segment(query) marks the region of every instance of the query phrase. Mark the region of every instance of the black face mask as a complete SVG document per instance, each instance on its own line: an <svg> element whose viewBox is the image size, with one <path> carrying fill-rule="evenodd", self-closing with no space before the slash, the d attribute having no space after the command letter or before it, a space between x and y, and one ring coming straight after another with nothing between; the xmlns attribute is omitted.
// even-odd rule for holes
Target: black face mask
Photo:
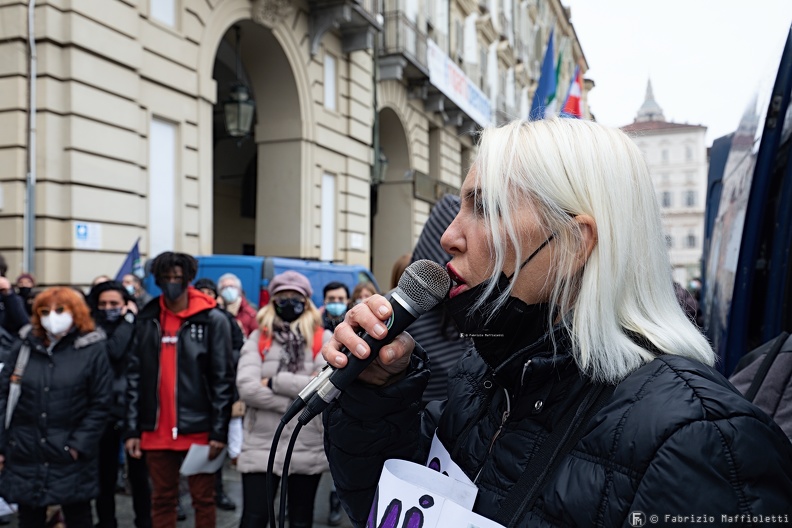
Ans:
<svg viewBox="0 0 792 528"><path fill-rule="evenodd" d="M534 343L548 331L549 304L543 303L530 305L512 295L492 314L492 307L497 299L509 287L510 279L502 271L495 286L480 307L471 312L470 308L484 293L490 282L486 281L455 296L445 302L446 309L462 335L472 338L477 350L488 365L495 369L511 354ZM553 239L552 235L537 248L521 265L520 270Z"/></svg>
<svg viewBox="0 0 792 528"><path fill-rule="evenodd" d="M122 316L122 308L118 307L104 310L100 309L96 311L96 322L101 325L102 324L112 324L118 322Z"/></svg>
<svg viewBox="0 0 792 528"><path fill-rule="evenodd" d="M187 287L183 282L169 282L161 286L161 289L166 299L172 302L179 298L185 291Z"/></svg>
<svg viewBox="0 0 792 528"><path fill-rule="evenodd" d="M23 298L23 299L27 299L31 294L32 288L30 287L20 287L18 288L19 292L19 296Z"/></svg>
<svg viewBox="0 0 792 528"><path fill-rule="evenodd" d="M289 323L294 321L300 317L305 310L305 302L294 298L287 299L282 299L274 301L276 314L278 315L281 320Z"/></svg>

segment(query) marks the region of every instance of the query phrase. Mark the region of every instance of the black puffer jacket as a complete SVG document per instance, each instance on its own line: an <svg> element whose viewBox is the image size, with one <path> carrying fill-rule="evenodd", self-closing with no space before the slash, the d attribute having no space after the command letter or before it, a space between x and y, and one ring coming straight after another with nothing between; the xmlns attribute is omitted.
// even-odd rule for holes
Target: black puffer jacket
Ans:
<svg viewBox="0 0 792 528"><path fill-rule="evenodd" d="M713 515L721 523L721 515L760 514L792 516L792 446L777 426L760 410L746 401L719 373L697 362L674 356L661 356L628 376L618 386L604 407L591 419L580 441L561 461L556 472L549 477L532 510L523 512L515 526L628 526L628 515L634 511L657 515L664 526L665 515ZM492 371L474 349L465 354L450 377L448 401L431 403L423 412L419 403L429 372L421 349L414 355L407 377L381 390L354 383L325 414L325 446L338 492L355 526L364 526L383 463L393 457L425 464L434 430L454 460L479 489L474 511L491 519L497 516L505 496L527 467L549 433L593 385L583 377L567 351L553 356L547 337Z"/></svg>
<svg viewBox="0 0 792 528"><path fill-rule="evenodd" d="M228 319L217 307L201 311L190 317L182 324L177 337L177 399L176 404L178 434L209 433L209 439L226 443L233 396L233 376L231 331ZM128 406L126 438L140 438L141 431L152 431L156 428L159 404L160 346L162 341L159 296L146 305L143 311L138 315L136 352L131 355L129 368L127 402Z"/></svg>
<svg viewBox="0 0 792 528"><path fill-rule="evenodd" d="M123 428L127 412L127 374L130 358L135 349L135 331L134 314L128 313L125 317L114 323L105 323L100 326L107 335L107 339L105 343L106 352L113 374L113 392L111 404L111 418L119 428Z"/></svg>
<svg viewBox="0 0 792 528"><path fill-rule="evenodd" d="M81 336L72 332L55 345L50 354L40 340L31 335L25 338L31 347L30 358L22 378L21 394L8 431L4 427L10 380L22 342L18 343L12 352L9 363L0 376L0 451L5 457L5 467L0 475L0 495L8 501L39 507L54 504L66 504L90 500L98 494L98 443L107 423L111 396L112 374L106 357L103 332L94 332ZM74 462L68 448L78 450L78 459Z"/></svg>

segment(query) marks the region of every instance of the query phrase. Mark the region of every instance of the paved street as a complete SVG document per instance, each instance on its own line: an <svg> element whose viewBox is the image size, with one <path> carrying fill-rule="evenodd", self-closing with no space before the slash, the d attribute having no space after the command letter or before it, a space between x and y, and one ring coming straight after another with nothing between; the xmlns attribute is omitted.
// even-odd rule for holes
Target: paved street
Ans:
<svg viewBox="0 0 792 528"><path fill-rule="evenodd" d="M224 482L226 493L237 505L236 511L228 512L217 509L217 528L234 528L238 527L241 514L241 477L237 471L227 466L224 471ZM314 528L328 528L326 524L329 506L328 499L331 483L330 473L325 473L322 477L316 499ZM118 528L134 528L131 497L124 494L116 494ZM189 528L194 526L193 515L189 495L182 497L182 504L188 516L187 520L178 523L178 528ZM343 520L340 526L344 528L351 528L351 523L342 511ZM16 517L8 527L17 528Z"/></svg>

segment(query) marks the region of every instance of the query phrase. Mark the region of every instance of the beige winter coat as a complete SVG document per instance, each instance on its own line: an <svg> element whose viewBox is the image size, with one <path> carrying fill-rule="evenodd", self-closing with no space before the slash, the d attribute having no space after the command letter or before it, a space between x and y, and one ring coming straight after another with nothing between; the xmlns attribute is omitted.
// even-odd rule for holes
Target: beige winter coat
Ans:
<svg viewBox="0 0 792 528"><path fill-rule="evenodd" d="M237 385L241 400L246 404L246 410L243 422L243 447L237 462L237 468L241 473L266 472L273 437L283 414L310 380L326 364L320 352L314 359L311 345L314 336L310 336L304 350L304 359L300 368L295 374L287 371L278 372L282 354L282 345L275 336L263 362L258 349L260 330L252 332L242 348L237 373ZM323 444L323 429L321 417L316 417L300 431L289 467L289 474L318 474L328 470ZM297 422L296 418L284 428L278 447L274 467L275 475L282 475L283 464L290 437ZM263 386L260 381L265 378L272 378L272 389ZM323 335L323 343L331 339L332 333L326 330Z"/></svg>

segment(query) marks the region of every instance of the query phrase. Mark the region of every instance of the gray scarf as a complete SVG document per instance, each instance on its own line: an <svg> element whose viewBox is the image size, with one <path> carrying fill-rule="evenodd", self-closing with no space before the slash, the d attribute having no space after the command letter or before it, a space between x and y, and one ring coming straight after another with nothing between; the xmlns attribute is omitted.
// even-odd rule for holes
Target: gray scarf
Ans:
<svg viewBox="0 0 792 528"><path fill-rule="evenodd" d="M289 325L284 323L274 325L274 334L276 339L282 344L283 350L280 363L279 372L284 370L295 374L299 370L306 341L302 335L293 333Z"/></svg>

